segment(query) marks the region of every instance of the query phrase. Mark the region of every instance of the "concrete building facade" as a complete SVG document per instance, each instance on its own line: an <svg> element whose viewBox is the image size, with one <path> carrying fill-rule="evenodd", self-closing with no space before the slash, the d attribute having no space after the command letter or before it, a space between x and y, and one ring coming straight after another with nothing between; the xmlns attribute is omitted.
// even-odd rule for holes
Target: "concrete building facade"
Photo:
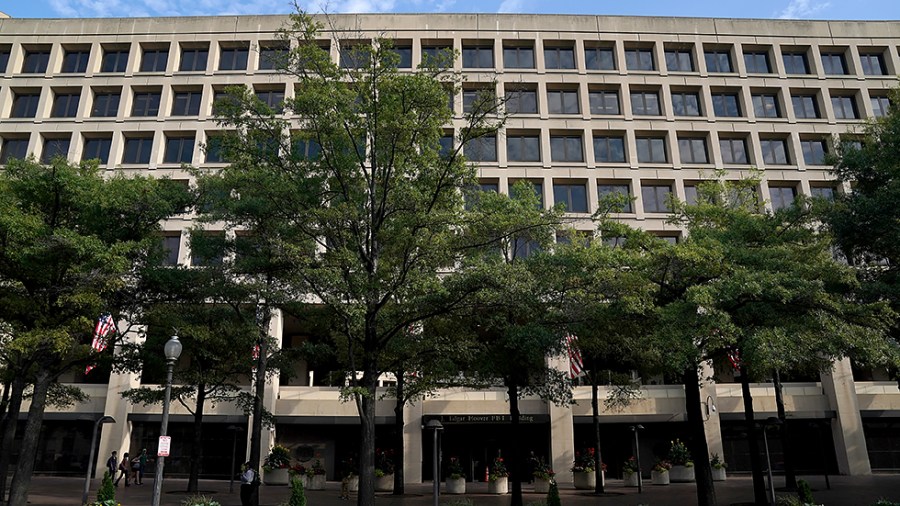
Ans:
<svg viewBox="0 0 900 506"><path fill-rule="evenodd" d="M477 91L493 85L498 96L514 94L515 113L488 149L475 156L483 188L503 192L523 178L537 184L547 205L564 201L577 228L592 230L589 218L603 194L622 191L636 199L618 218L677 242L682 231L666 222L668 194L690 202L699 180L720 168L736 179L756 167L765 175L757 191L772 210L788 205L800 194L827 198L850 189L834 182L824 158L837 142L858 142L853 133L864 120L885 114L900 71L900 22L842 22L583 16L474 15L337 15L321 40L337 62L343 48L381 36L395 39L403 68L415 68L429 51L449 47L461 53L452 69L466 78L454 100L455 118L447 130L462 125L464 109ZM108 170L165 175L191 183L181 163L213 168L223 164L202 147L218 130L211 104L227 85L246 85L273 105L295 93L290 79L271 69L266 56L280 49L276 32L288 19L283 16L41 20L0 18L0 164L31 154L44 161L59 153L74 161L98 157ZM900 390L883 375L855 369L847 359L820 377L793 377L785 385L785 402L797 442L817 452L801 456L801 471L864 474L877 470L900 471ZM39 472L84 472L91 421L107 413L119 422L103 426L98 464L111 452L154 448L161 408L128 404L119 394L125 389L149 383L136 374L112 374L99 380L75 374L65 380L79 385L91 396L87 403L49 413L38 465ZM434 418L446 425L444 452L465 462L470 479L484 480L484 467L503 445L508 406L503 390L450 390L405 408L406 476L411 483L431 478L430 455L422 425ZM266 439L289 445L299 460L321 456L333 478L338 461L355 451L358 427L354 404L341 402L321 370L301 362L292 381L275 378L267 385L266 404L278 419ZM684 389L656 378L645 380L641 398L623 410L603 412L603 456L613 476L632 452L629 426L643 424L641 455L648 461L684 429ZM575 451L590 445L590 393L588 387L575 387L576 405L561 408L532 397L521 401L530 451L551 461L560 481L568 481ZM708 368L715 378L702 391L710 451L723 456L734 472L749 469L747 449L742 442L741 392L730 371ZM205 476L228 476L232 443L242 452L247 442L247 417L227 402L208 409ZM184 214L163 224L171 263L191 265L186 232L192 217ZM173 409L174 456L166 471L186 472L186 463L189 413L177 404ZM270 329L284 346L297 346L311 335L295 319L278 314ZM754 406L760 419L776 412L772 384L753 385ZM386 443L393 419L392 403L387 399L378 409L379 434Z"/></svg>

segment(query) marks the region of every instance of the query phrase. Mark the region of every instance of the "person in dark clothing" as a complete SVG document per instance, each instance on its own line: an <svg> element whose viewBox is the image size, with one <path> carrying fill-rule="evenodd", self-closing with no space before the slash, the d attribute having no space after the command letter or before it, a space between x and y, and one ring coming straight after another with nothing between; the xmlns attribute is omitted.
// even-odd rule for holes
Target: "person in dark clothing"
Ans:
<svg viewBox="0 0 900 506"><path fill-rule="evenodd" d="M112 450L111 454L106 463L106 467L110 477L110 479L115 479L117 473L118 461L117 452Z"/></svg>
<svg viewBox="0 0 900 506"><path fill-rule="evenodd" d="M125 452L119 466L119 470L121 473L116 479L114 483L115 486L118 487L119 482L124 476L125 480L125 487L129 487L130 485L131 474L132 472L131 462L129 458L129 453Z"/></svg>
<svg viewBox="0 0 900 506"><path fill-rule="evenodd" d="M250 465L250 462L246 462L242 467L240 494L242 506L256 506L258 503L258 489L260 481L256 472Z"/></svg>

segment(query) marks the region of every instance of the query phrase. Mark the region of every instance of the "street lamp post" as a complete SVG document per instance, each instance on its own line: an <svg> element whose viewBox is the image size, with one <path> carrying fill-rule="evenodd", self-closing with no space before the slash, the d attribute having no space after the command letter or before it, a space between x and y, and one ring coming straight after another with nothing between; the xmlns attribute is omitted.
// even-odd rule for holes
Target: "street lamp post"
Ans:
<svg viewBox="0 0 900 506"><path fill-rule="evenodd" d="M82 504L87 504L90 485L91 476L94 469L94 465L95 451L97 435L100 425L108 423L116 423L116 420L110 416L103 416L95 422L93 430L86 475L83 491Z"/></svg>
<svg viewBox="0 0 900 506"><path fill-rule="evenodd" d="M764 424L762 428L763 432L764 446L767 464L767 473L769 485L770 499L770 505L775 506L776 504L776 500L770 455L767 440L767 429L770 425L775 426L780 425L782 422L778 417L769 417Z"/></svg>
<svg viewBox="0 0 900 506"><path fill-rule="evenodd" d="M439 431L443 430L443 426L439 420L433 419L426 423L426 427L433 430L433 506L439 506L440 486L440 456L439 435Z"/></svg>
<svg viewBox="0 0 900 506"><path fill-rule="evenodd" d="M166 343L164 347L164 352L167 363L167 377L166 379L160 437L167 436L167 429L171 396L171 389L174 366L182 351L182 345L176 336L172 336ZM159 506L162 487L164 464L165 457L157 455L153 493L151 501L151 506Z"/></svg>
<svg viewBox="0 0 900 506"><path fill-rule="evenodd" d="M236 473L235 465L236 461L236 441L238 432L243 431L242 427L235 425L231 425L226 428L233 433L233 438L232 459L231 461L230 474L229 493L233 493L234 478Z"/></svg>
<svg viewBox="0 0 900 506"><path fill-rule="evenodd" d="M640 424L635 425L630 427L634 434L635 456L638 469L637 476L638 474L638 487L639 493L642 493L642 479L640 459L639 444L639 436L638 434L639 430L643 430L645 428Z"/></svg>

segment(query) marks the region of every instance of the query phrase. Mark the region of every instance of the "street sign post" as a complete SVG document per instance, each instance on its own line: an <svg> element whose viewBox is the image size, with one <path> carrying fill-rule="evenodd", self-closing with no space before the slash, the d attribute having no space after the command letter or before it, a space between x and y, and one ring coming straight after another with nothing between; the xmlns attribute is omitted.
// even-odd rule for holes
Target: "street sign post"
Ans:
<svg viewBox="0 0 900 506"><path fill-rule="evenodd" d="M170 452L171 444L171 436L159 436L157 457L168 457Z"/></svg>

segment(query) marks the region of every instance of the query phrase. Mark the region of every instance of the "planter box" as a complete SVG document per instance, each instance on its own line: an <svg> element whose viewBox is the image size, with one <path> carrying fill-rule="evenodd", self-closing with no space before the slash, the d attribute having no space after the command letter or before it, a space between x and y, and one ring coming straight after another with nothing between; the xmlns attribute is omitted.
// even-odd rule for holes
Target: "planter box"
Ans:
<svg viewBox="0 0 900 506"><path fill-rule="evenodd" d="M503 495L508 493L508 477L500 477L493 481L489 481L488 486L488 492L491 494Z"/></svg>
<svg viewBox="0 0 900 506"><path fill-rule="evenodd" d="M289 479L288 468L284 468L282 469L264 470L263 477L263 482L267 485L289 485Z"/></svg>
<svg viewBox="0 0 900 506"><path fill-rule="evenodd" d="M534 493L546 494L549 492L550 484L550 480L543 479L539 478L534 478Z"/></svg>
<svg viewBox="0 0 900 506"><path fill-rule="evenodd" d="M626 472L623 478L625 488L626 487L638 487L639 481L639 476L637 472L632 472L630 473Z"/></svg>
<svg viewBox="0 0 900 506"><path fill-rule="evenodd" d="M671 483L677 483L695 482L695 471L693 466L687 466L676 465L669 471Z"/></svg>
<svg viewBox="0 0 900 506"><path fill-rule="evenodd" d="M348 478L348 490L351 492L358 492L359 486L359 476L353 475Z"/></svg>
<svg viewBox="0 0 900 506"><path fill-rule="evenodd" d="M670 483L669 471L657 471L653 470L655 471L651 471L651 476L652 484L657 485L669 485Z"/></svg>
<svg viewBox="0 0 900 506"><path fill-rule="evenodd" d="M711 469L713 481L726 481L726 468L713 468Z"/></svg>
<svg viewBox="0 0 900 506"><path fill-rule="evenodd" d="M591 472L573 472L574 480L574 485L576 489L587 490L594 490L596 485L596 476L595 472L591 471Z"/></svg>
<svg viewBox="0 0 900 506"><path fill-rule="evenodd" d="M451 478L447 477L445 484L445 493L450 494L466 494L466 477L455 478Z"/></svg>
<svg viewBox="0 0 900 506"><path fill-rule="evenodd" d="M393 492L394 484L394 475L390 474L384 476L375 478L375 488L376 492Z"/></svg>
<svg viewBox="0 0 900 506"><path fill-rule="evenodd" d="M312 477L308 477L308 483L307 488L310 490L324 490L326 485L326 475L322 474L318 475L313 475Z"/></svg>

